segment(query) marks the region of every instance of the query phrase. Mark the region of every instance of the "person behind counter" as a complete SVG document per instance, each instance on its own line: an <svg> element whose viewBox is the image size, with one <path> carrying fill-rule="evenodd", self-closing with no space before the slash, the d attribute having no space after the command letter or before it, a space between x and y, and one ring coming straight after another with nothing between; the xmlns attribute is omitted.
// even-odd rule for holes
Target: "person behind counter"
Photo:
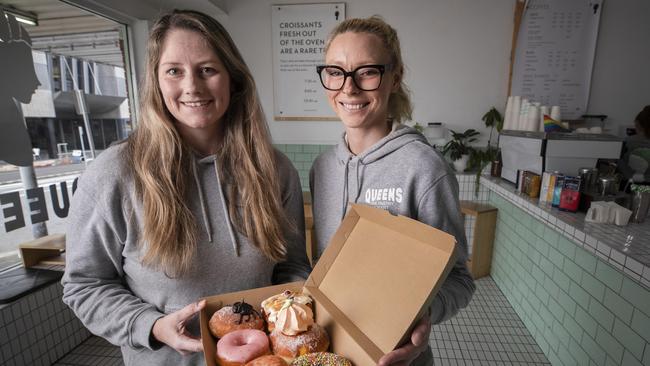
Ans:
<svg viewBox="0 0 650 366"><path fill-rule="evenodd" d="M273 148L251 73L228 33L215 19L196 11L174 11L156 20L149 37L146 76L142 98L141 119L135 132L126 141L103 152L80 178L68 220L66 269L63 279L63 299L90 331L121 347L125 365L203 365L202 343L191 328L198 325L195 316L206 304L200 297L305 279L310 271L305 249L302 193L297 173L287 158Z"/></svg>
<svg viewBox="0 0 650 366"><path fill-rule="evenodd" d="M636 135L629 137L626 142L623 156L619 163L619 169L627 180L631 180L637 183L646 183L650 182L650 105L646 105L635 117L634 125L635 124Z"/></svg>
<svg viewBox="0 0 650 366"><path fill-rule="evenodd" d="M431 322L438 323L449 318L469 303L475 288L472 278L465 264L467 257L467 246L458 198L458 183L449 166L419 132L399 123L410 118L412 109L406 86L403 80L404 67L396 31L377 16L365 19L349 19L342 22L332 31L326 44L325 65L316 67L331 106L343 123L345 132L336 146L320 155L313 164L310 176L314 223L314 237L317 243L316 261L322 254L346 213L349 201L384 208L394 214L407 216L454 235L457 240L457 262L435 298L430 317L423 318L412 333L410 343L384 356L379 365L398 364L432 364L433 360L428 344ZM385 199L372 194L373 189L386 188L395 192Z"/></svg>

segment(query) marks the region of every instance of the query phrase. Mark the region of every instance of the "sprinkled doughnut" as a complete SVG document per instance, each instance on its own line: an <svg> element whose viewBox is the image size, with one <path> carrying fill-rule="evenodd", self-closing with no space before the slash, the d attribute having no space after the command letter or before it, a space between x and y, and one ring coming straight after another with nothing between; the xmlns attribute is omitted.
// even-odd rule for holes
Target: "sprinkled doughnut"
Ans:
<svg viewBox="0 0 650 366"><path fill-rule="evenodd" d="M306 354L297 358L292 362L291 366L352 366L351 362L345 358L336 354L327 352L320 352L314 353Z"/></svg>
<svg viewBox="0 0 650 366"><path fill-rule="evenodd" d="M217 356L219 365L224 366L241 366L254 359L264 355L270 354L270 351L268 338L263 331L251 329L241 329L229 333L219 340L217 344Z"/></svg>

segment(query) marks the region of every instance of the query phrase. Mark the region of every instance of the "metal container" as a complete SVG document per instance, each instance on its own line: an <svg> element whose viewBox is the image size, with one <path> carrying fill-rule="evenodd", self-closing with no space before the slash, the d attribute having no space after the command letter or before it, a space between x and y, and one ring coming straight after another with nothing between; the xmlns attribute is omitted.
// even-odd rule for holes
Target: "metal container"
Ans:
<svg viewBox="0 0 650 366"><path fill-rule="evenodd" d="M598 169L594 168L579 168L578 175L581 179L581 187L580 192L586 192L594 191L597 189L598 177Z"/></svg>
<svg viewBox="0 0 650 366"><path fill-rule="evenodd" d="M588 174L589 181L582 183L586 185L586 190L589 191L595 191L597 188L598 184L599 170L596 168L591 168L589 175Z"/></svg>
<svg viewBox="0 0 650 366"><path fill-rule="evenodd" d="M615 176L604 176L599 178L598 179L598 191L601 196L606 196L615 195L618 190L618 178Z"/></svg>
<svg viewBox="0 0 650 366"><path fill-rule="evenodd" d="M583 192L587 191L587 186L590 176L591 172L591 168L580 168L578 172L578 176L579 176L582 183L580 187L580 191Z"/></svg>

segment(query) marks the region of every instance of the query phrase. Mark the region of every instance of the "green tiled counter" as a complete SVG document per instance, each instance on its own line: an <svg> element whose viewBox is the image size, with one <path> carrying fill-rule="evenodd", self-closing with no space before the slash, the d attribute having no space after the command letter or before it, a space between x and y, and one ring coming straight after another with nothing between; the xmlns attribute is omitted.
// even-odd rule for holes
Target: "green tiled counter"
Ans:
<svg viewBox="0 0 650 366"><path fill-rule="evenodd" d="M608 258L597 254L574 237L575 231L565 229L561 232L554 227L517 204L516 194L496 187L494 182L487 179L481 182L490 190L489 203L499 208L492 266L492 276L553 365L650 365L650 290L641 279L614 267Z"/></svg>

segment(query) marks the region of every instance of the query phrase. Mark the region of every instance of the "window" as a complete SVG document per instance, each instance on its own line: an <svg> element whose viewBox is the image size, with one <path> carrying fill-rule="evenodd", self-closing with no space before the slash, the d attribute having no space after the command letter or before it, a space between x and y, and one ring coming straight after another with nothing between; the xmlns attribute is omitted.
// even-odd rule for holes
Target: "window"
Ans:
<svg viewBox="0 0 650 366"><path fill-rule="evenodd" d="M93 158L112 143L127 137L133 129L131 85L127 51L127 26L56 0L49 0L46 7L40 2L8 2L15 5L2 5L8 30L18 29L11 24L19 24L31 39L30 61L21 63L15 49L29 47L21 32L14 32L4 36L0 44L0 54L11 59L15 69L8 71L15 83L1 83L0 115L11 116L17 134L29 137L22 139L3 134L2 145L9 141L16 144L9 149L0 149L0 213L0 271L19 264L18 247L20 243L34 239L33 233L46 227L49 234L65 233L65 220L75 180ZM33 169L37 178L37 188L26 190L23 183L30 170L19 168L16 156L33 160ZM30 21L34 24L10 22L19 14L27 17L18 21ZM27 90L31 98L20 95L15 90ZM21 101L18 108L11 98ZM38 79L38 87L33 80Z"/></svg>

